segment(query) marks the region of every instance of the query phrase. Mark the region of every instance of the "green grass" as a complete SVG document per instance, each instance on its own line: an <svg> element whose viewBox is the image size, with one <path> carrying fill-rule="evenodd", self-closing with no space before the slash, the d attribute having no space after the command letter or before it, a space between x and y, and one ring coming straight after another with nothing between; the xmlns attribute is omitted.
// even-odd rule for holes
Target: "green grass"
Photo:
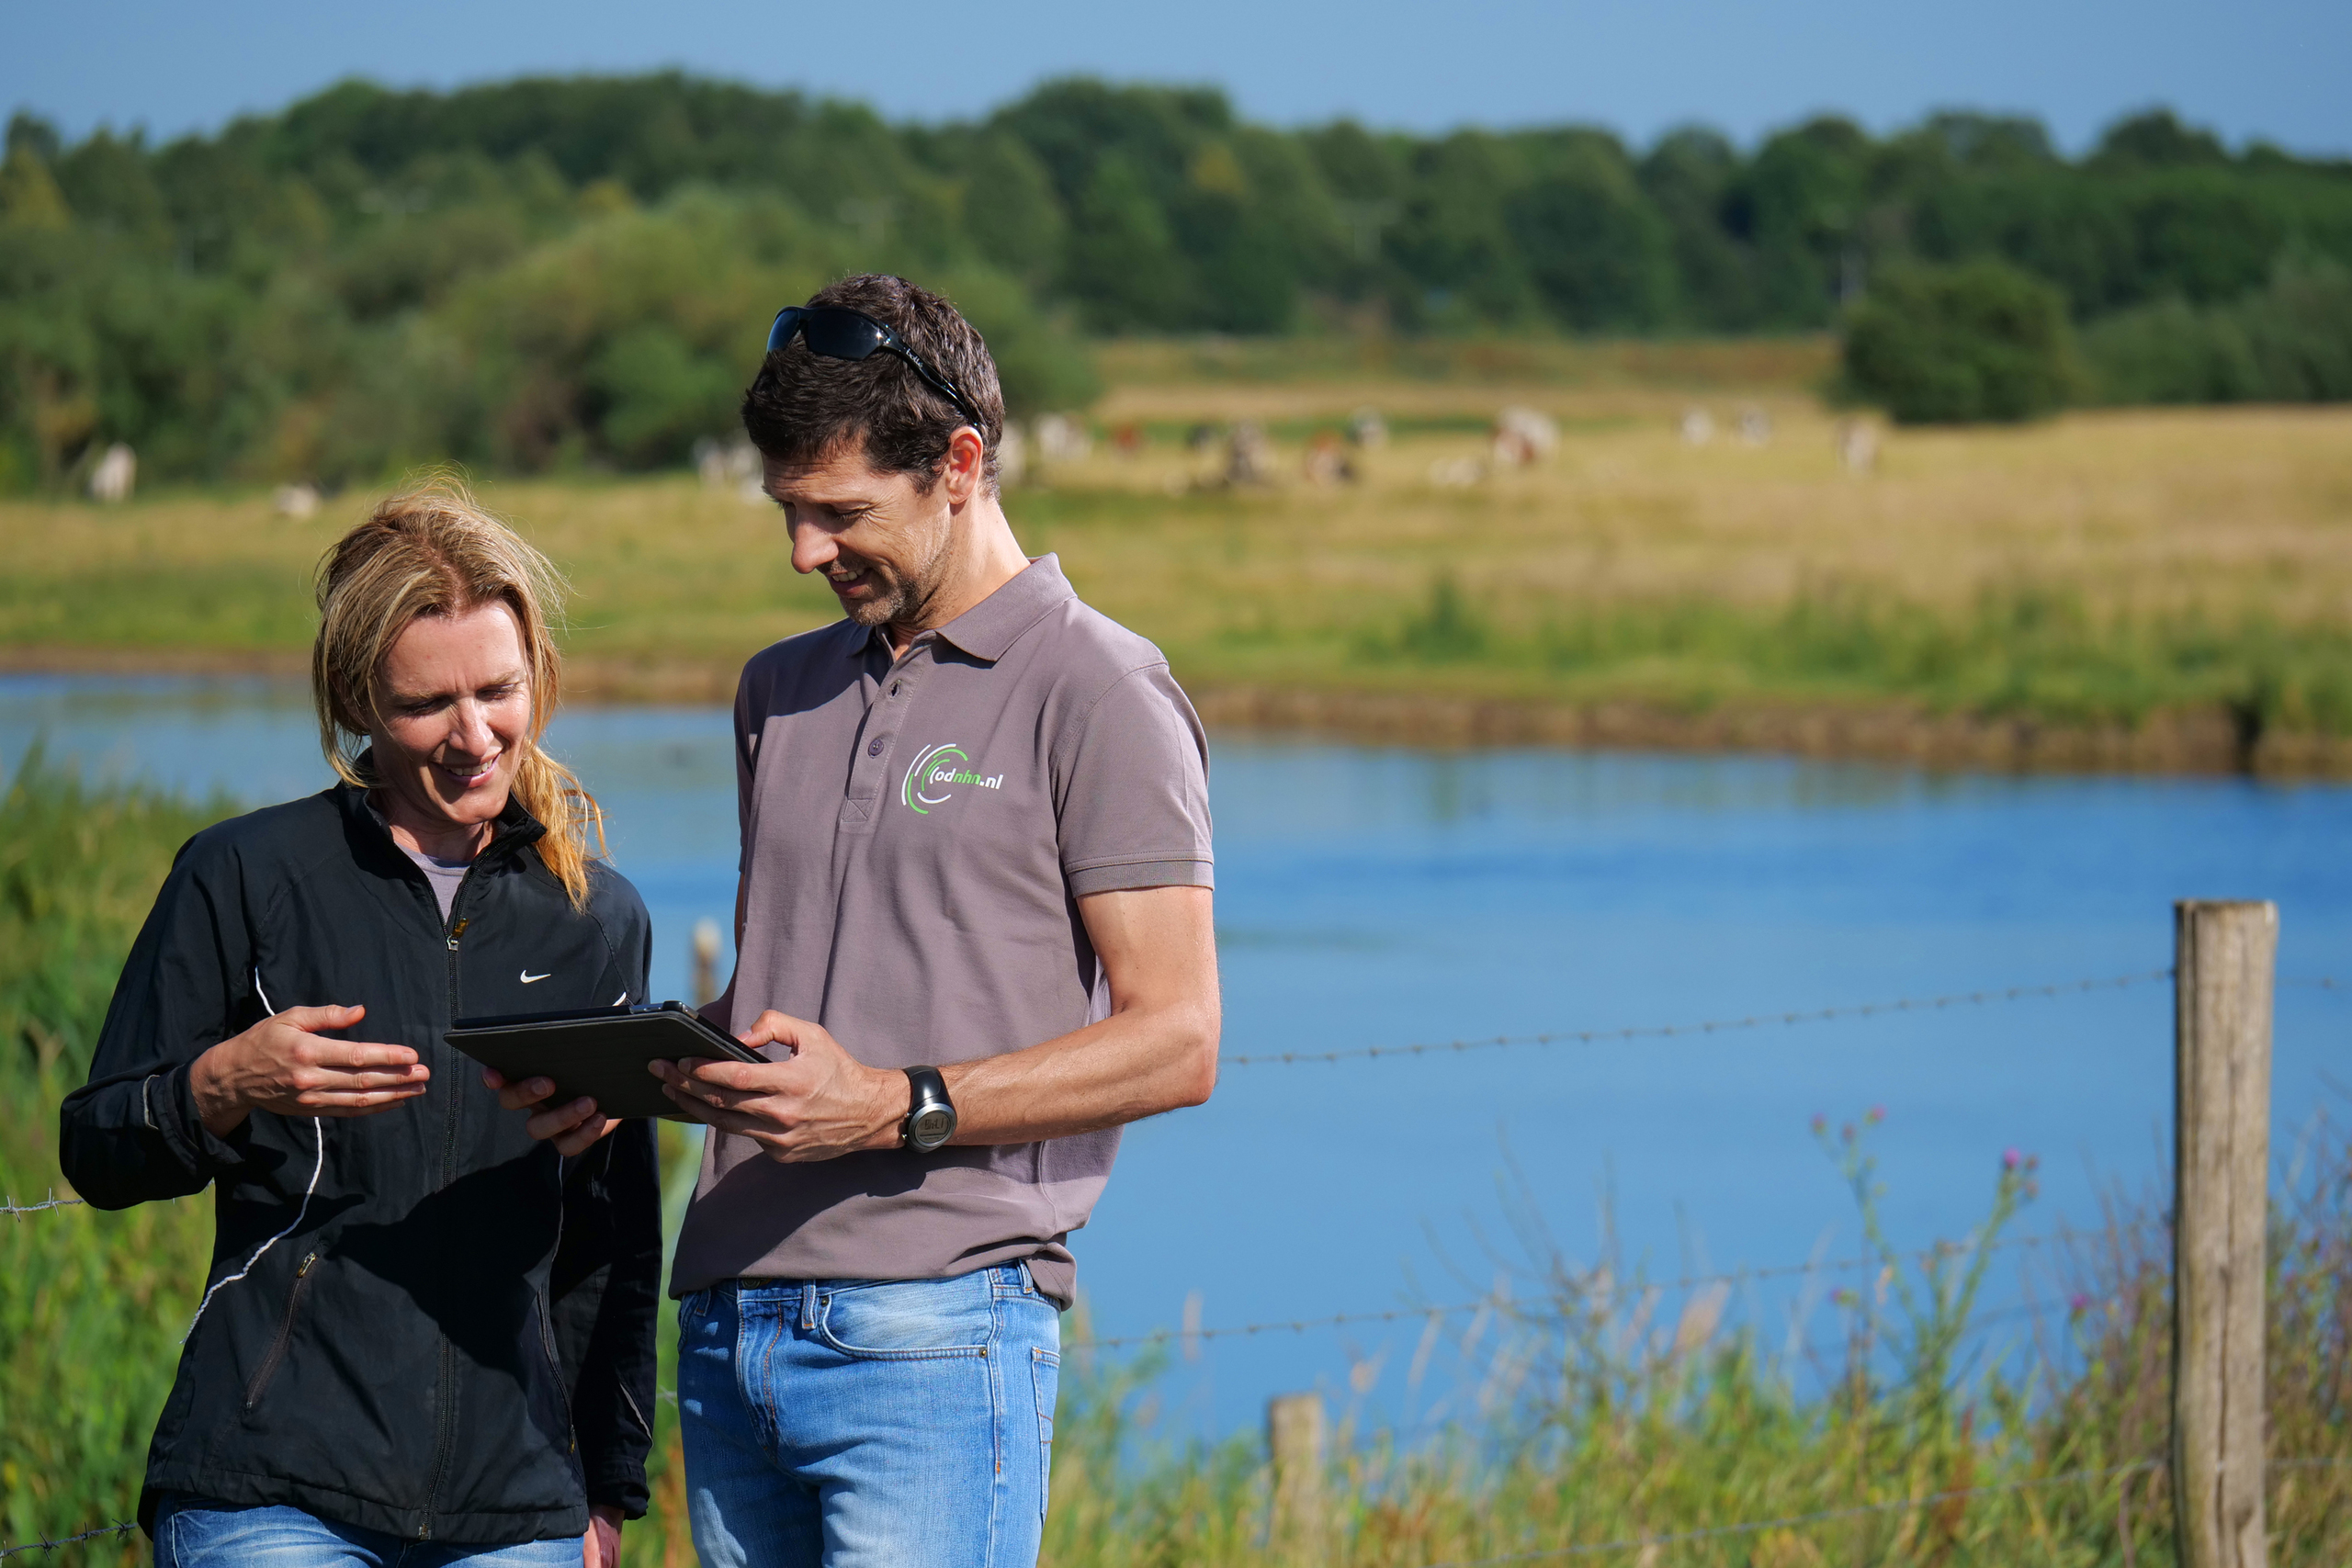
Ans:
<svg viewBox="0 0 2352 1568"><path fill-rule="evenodd" d="M132 1517L146 1448L209 1256L210 1201L192 1198L108 1215L80 1207L0 1221L0 1539L17 1543ZM0 796L0 1193L19 1203L42 1201L62 1185L55 1145L57 1100L84 1077L119 966L177 845L219 812L144 790L88 790L35 759L19 765ZM119 1542L85 1546L86 1561L145 1560Z"/></svg>
<svg viewBox="0 0 2352 1568"><path fill-rule="evenodd" d="M2265 732L2352 735L2352 623L2285 624L2256 612L2224 624L2194 611L2168 615L2093 611L2077 593L2032 587L1986 590L1962 609L1928 612L1870 591L1810 591L1779 607L1747 608L1703 600L1520 605L1516 616L1471 599L1450 574L1435 575L1421 604L1396 608L1352 633L1351 650L1362 665L1415 678L1445 671L1516 671L1532 686L1589 696L1645 695L1667 706L1702 710L1741 700L1913 703L1933 713L2037 718L2069 724L2138 724L2167 707L2222 708L2252 738ZM1238 648L1253 640L1246 628L1227 634Z"/></svg>
<svg viewBox="0 0 2352 1568"><path fill-rule="evenodd" d="M2240 737L2352 737L2352 415L2341 410L2191 411L2078 415L2023 430L1895 431L1868 478L1839 467L1826 414L1782 393L1770 446L1679 441L1674 422L1687 394L1570 392L1437 381L1390 408L1396 441L1357 457L1362 483L1321 490L1297 478L1298 439L1397 385L1244 382L1122 389L1102 423L1136 423L1149 437L1137 457L1099 449L1006 498L1024 547L1055 552L1089 602L1156 640L1197 693L1237 687L1579 705L1634 703L1671 715L1796 706L2128 728L2176 715ZM261 494L184 492L109 509L76 503L0 502L0 658L131 666L254 659L300 668L311 629L310 574L322 551L367 499L348 494L309 521L275 517ZM677 478L486 482L482 493L546 549L575 582L567 647L586 689L724 694L751 650L836 614L821 585L793 574L774 511ZM1544 464L1449 489L1431 466L1476 457L1494 405L1532 400L1562 423L1561 448ZM1204 484L1216 463L1173 436L1190 419L1247 416L1278 433L1282 486L1237 493ZM1713 399L1719 425L1738 403Z"/></svg>
<svg viewBox="0 0 2352 1568"><path fill-rule="evenodd" d="M1344 1419L1311 1540L1268 1540L1271 1474L1257 1440L1171 1444L1152 1425L1157 1362L1091 1355L1070 1324L1045 1562L1057 1568L1170 1568L1198 1564L1396 1568L1844 1510L1877 1510L1613 1556L1601 1561L1756 1568L1869 1562L1893 1568L2107 1568L2170 1562L2170 1499L2161 1472L2102 1473L2163 1458L2168 1435L2169 1274L2160 1204L2115 1201L2105 1227L2061 1252L2041 1284L2077 1304L2030 1339L2022 1329L1993 1335L2019 1352L1979 1366L1962 1355L1985 1254L1900 1257L1879 1232L1869 1120L1824 1142L1853 1189L1883 1270L1826 1312L1831 1335L1802 1380L1744 1331L1716 1331L1689 1303L1651 1295L1639 1278L1570 1269L1528 1226L1510 1312L1454 1352L1484 1379L1462 1417L1409 1448ZM209 1202L193 1198L107 1215L81 1207L0 1222L0 1546L129 1517L150 1437L210 1247ZM0 797L0 1187L21 1202L56 1187L56 1100L81 1076L122 954L179 841L219 811L139 788L86 788L36 761L19 767ZM2274 1208L2269 1421L2274 1459L2352 1460L2352 1149L2319 1149ZM2270 1491L2272 1560L2286 1568L2332 1568L2352 1558L2352 1465L2278 1469ZM658 1414L653 1517L627 1530L626 1560L667 1568L691 1562L673 1407ZM2030 1197L2031 1168L1992 1171L1981 1239L1997 1238ZM1460 648L1462 606L1425 605L1425 647ZM133 1536L74 1548L76 1562L146 1561ZM2016 1488L1905 1506L1949 1491Z"/></svg>

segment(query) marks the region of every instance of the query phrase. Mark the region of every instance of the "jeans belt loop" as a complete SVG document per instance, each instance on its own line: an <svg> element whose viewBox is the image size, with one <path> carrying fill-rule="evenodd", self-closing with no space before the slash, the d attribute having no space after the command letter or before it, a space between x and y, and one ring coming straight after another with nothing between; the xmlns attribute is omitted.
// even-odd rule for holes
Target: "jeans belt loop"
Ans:
<svg viewBox="0 0 2352 1568"><path fill-rule="evenodd" d="M802 1281L799 1285L799 1306L798 1327L805 1332L813 1332L816 1326L815 1311L817 1297L816 1281Z"/></svg>

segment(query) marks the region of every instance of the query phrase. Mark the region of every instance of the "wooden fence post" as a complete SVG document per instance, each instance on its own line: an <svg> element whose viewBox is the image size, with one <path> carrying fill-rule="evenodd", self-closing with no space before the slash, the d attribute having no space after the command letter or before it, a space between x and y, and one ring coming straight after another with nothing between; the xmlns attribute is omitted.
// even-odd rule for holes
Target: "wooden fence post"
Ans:
<svg viewBox="0 0 2352 1568"><path fill-rule="evenodd" d="M2267 1555L2265 1505L2265 1335L2269 1095L2277 910L2271 903L2184 901L2176 906L2177 1052L2173 1486L2181 1568L2264 1568Z"/></svg>
<svg viewBox="0 0 2352 1568"><path fill-rule="evenodd" d="M1267 1419L1272 1473L1272 1510L1269 1544L1303 1561L1317 1561L1322 1553L1328 1518L1326 1494L1327 1416L1320 1395L1310 1393L1273 1396L1269 1402Z"/></svg>
<svg viewBox="0 0 2352 1568"><path fill-rule="evenodd" d="M707 918L697 921L692 931L691 942L694 1005L699 1009L716 998L720 989L717 976L717 968L721 950L722 934L716 921Z"/></svg>

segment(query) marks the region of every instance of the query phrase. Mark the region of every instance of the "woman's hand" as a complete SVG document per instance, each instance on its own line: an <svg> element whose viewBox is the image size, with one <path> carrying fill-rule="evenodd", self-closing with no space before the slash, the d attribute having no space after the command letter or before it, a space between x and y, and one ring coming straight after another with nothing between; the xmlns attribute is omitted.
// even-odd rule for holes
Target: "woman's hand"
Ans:
<svg viewBox="0 0 2352 1568"><path fill-rule="evenodd" d="M544 1104L557 1088L551 1079L537 1076L511 1084L494 1068L484 1068L482 1078L486 1086L498 1091L501 1105L508 1111L537 1110L526 1123L526 1132L535 1140L552 1141L561 1156L569 1158L579 1155L622 1124L620 1121L600 1115L595 1100L583 1097L556 1107Z"/></svg>
<svg viewBox="0 0 2352 1568"><path fill-rule="evenodd" d="M365 1007L322 1006L288 1008L206 1051L191 1066L191 1086L200 1119L213 1134L221 1137L243 1122L254 1109L283 1115L346 1118L373 1114L425 1093L430 1069L406 1046L326 1039L315 1032L353 1028L365 1017Z"/></svg>
<svg viewBox="0 0 2352 1568"><path fill-rule="evenodd" d="M623 1517L620 1508L608 1505L593 1505L591 1508L591 1524L582 1540L584 1568L616 1568L619 1561L619 1545Z"/></svg>

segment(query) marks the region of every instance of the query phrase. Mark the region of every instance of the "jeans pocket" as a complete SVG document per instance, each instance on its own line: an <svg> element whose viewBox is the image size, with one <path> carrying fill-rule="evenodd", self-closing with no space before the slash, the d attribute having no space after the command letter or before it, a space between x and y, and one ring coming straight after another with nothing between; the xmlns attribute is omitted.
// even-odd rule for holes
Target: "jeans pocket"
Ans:
<svg viewBox="0 0 2352 1568"><path fill-rule="evenodd" d="M829 1348L846 1356L868 1359L912 1359L985 1356L994 1325L991 1288L986 1271L945 1280L864 1283L820 1289L815 1320L818 1338Z"/></svg>
<svg viewBox="0 0 2352 1568"><path fill-rule="evenodd" d="M1051 1447L1057 1394L1059 1359L1057 1353L1039 1348L1033 1348L1031 1354L1041 1451L1039 1493L1042 1520L1050 1497Z"/></svg>

